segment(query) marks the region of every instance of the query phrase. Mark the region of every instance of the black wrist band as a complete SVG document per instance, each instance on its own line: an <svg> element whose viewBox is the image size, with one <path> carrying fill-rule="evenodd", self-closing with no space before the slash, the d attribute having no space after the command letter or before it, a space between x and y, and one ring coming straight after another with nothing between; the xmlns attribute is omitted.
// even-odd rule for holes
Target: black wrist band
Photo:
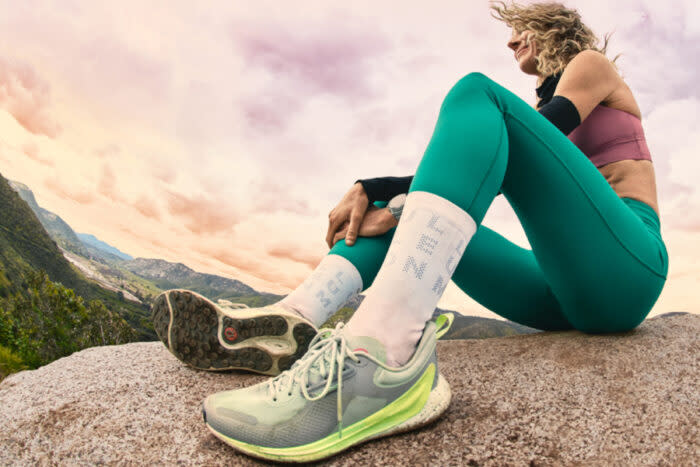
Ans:
<svg viewBox="0 0 700 467"><path fill-rule="evenodd" d="M358 179L355 183L359 182L363 185L364 190L368 197L370 206L376 201L388 201L398 194L403 193L407 194L414 176L398 177L390 177L380 177L368 179Z"/></svg>

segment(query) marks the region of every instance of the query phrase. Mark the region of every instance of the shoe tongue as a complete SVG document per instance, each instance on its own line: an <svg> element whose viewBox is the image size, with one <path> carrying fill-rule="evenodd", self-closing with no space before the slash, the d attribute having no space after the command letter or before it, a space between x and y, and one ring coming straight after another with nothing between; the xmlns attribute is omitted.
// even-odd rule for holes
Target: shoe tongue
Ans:
<svg viewBox="0 0 700 467"><path fill-rule="evenodd" d="M346 342L350 351L357 353L365 353L370 355L382 363L386 363L386 351L384 345L378 340L372 337L366 336L351 336L346 334Z"/></svg>

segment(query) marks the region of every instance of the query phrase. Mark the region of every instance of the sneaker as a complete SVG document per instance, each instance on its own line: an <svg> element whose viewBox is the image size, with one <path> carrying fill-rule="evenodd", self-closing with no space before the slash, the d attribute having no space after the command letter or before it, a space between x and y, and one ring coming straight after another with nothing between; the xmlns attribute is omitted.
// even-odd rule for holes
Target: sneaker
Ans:
<svg viewBox="0 0 700 467"><path fill-rule="evenodd" d="M345 336L342 322L333 330L321 330L312 342L307 353L287 371L272 379L247 388L216 393L206 398L203 404L203 414L206 425L218 438L241 452L263 459L292 462L308 462L323 459L368 440L414 429L438 418L448 407L451 397L450 386L437 369L436 340L446 332L452 321L452 315L441 315L436 322L428 322L413 356L402 368L386 366L384 346L371 337Z"/></svg>
<svg viewBox="0 0 700 467"><path fill-rule="evenodd" d="M317 330L311 322L277 303L257 308L237 308L217 305L196 292L180 289L165 291L157 297L152 307L152 320L157 335L174 356L186 364L195 368L205 370L219 370L242 369L268 375L276 375L292 366L295 361L305 353Z"/></svg>

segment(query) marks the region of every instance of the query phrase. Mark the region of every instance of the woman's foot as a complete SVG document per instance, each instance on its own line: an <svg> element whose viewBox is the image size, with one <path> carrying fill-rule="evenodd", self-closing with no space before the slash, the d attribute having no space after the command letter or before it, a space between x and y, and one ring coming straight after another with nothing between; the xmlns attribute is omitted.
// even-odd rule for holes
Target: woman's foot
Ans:
<svg viewBox="0 0 700 467"><path fill-rule="evenodd" d="M210 370L242 369L269 375L276 375L288 368L305 353L317 330L311 323L288 306L277 303L262 307L236 309L231 307L219 306L196 292L182 289L175 289L164 292L157 297L152 307L152 319L157 335L170 351L183 362L197 369Z"/></svg>
<svg viewBox="0 0 700 467"><path fill-rule="evenodd" d="M346 336L341 323L335 330L323 330L317 335L306 354L289 370L272 379L244 389L220 392L209 396L203 403L203 414L206 425L217 437L238 450L259 458L290 462L310 462L328 457L367 440L414 429L437 419L448 407L451 397L450 387L437 368L436 341L449 327L452 318L441 316L437 323L428 322L412 358L402 367L395 368L386 366L383 345L374 338Z"/></svg>

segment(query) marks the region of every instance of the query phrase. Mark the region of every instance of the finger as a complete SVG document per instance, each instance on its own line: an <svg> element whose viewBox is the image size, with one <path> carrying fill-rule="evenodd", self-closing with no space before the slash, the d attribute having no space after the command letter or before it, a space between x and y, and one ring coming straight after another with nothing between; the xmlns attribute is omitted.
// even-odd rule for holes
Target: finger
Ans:
<svg viewBox="0 0 700 467"><path fill-rule="evenodd" d="M334 244L343 239L344 237L345 239L345 231L340 231L334 235L333 244Z"/></svg>
<svg viewBox="0 0 700 467"><path fill-rule="evenodd" d="M360 225L364 216L364 210L356 209L352 213L350 219L350 224L347 230L346 240L346 244L351 245L355 242Z"/></svg>
<svg viewBox="0 0 700 467"><path fill-rule="evenodd" d="M326 241L331 249L333 245L333 240L334 236L340 225L342 222L338 217L329 220L329 226L326 238Z"/></svg>
<svg viewBox="0 0 700 467"><path fill-rule="evenodd" d="M334 244L338 241L344 238L346 238L347 234L347 231L349 223L348 221L345 221L339 228L337 232L335 234L333 242Z"/></svg>

